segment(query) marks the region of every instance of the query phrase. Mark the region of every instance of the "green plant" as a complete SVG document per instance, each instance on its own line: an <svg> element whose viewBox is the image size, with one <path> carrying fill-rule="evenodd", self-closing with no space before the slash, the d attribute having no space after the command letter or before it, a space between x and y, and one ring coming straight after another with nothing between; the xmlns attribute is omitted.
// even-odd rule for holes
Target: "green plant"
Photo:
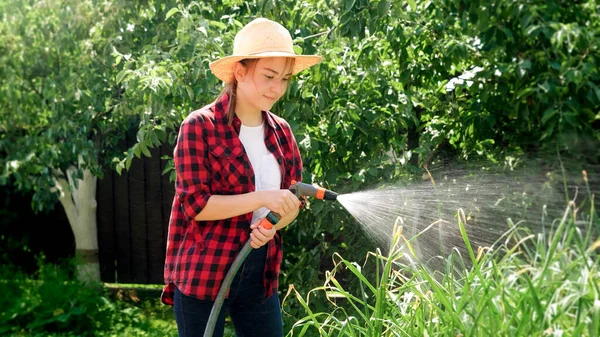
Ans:
<svg viewBox="0 0 600 337"><path fill-rule="evenodd" d="M38 271L35 276L29 277L14 267L6 266L1 269L0 287L2 292L9 296L4 296L1 305L3 309L0 318L0 331L4 333L33 332L45 331L52 332L68 332L76 334L82 334L95 328L95 321L102 319L101 311L98 305L98 286L84 284L71 280L71 274L72 269L67 266L59 266L40 262Z"/></svg>
<svg viewBox="0 0 600 337"><path fill-rule="evenodd" d="M406 255L414 257L410 243L398 230L395 236L395 248L386 256L371 252L366 260L379 266L375 278L362 272L360 266L337 255L335 267L327 276L325 286L313 289L304 299L298 291L294 291L296 299L305 309L305 316L299 319L290 332L289 336L468 336L555 336L559 335L596 336L600 334L600 274L597 251L600 241L592 241L600 224L592 207L590 214L579 214L576 205L571 202L560 219L555 220L555 227L547 234L536 234L511 223L504 241L500 241L490 252L472 247L464 226L464 214L460 211L458 225L469 256L451 255L445 259L446 269L442 274L435 273L418 264L407 264ZM348 269L360 283L360 292L354 293L336 279L336 273ZM324 292L330 301L330 310L317 312L312 309L311 296L316 292ZM465 265L463 258L469 260L471 269L456 268Z"/></svg>
<svg viewBox="0 0 600 337"><path fill-rule="evenodd" d="M4 264L0 269L0 291L7 296L0 297L0 334L11 336L126 336L153 337L173 336L177 335L172 309L161 304L157 298L136 303L127 302L110 296L108 289L99 284L86 284L73 279L74 266L72 261L61 265L48 264L41 261L37 275L29 276L19 271L17 267Z"/></svg>

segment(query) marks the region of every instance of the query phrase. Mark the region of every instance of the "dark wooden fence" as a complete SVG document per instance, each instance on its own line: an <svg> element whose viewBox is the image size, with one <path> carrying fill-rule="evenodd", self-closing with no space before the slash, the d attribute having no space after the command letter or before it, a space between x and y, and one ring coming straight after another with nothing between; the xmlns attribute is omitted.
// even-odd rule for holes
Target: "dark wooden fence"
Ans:
<svg viewBox="0 0 600 337"><path fill-rule="evenodd" d="M174 194L174 184L169 181L168 174L161 175L168 161L161 159L165 155L172 156L174 147L167 145L151 150L152 157L135 158L132 162L130 170L119 175L114 171L106 171L103 180L98 180L97 198L98 204L97 220L98 224L99 258L102 282L150 284L163 284L163 271L168 223L170 215L170 209Z"/></svg>

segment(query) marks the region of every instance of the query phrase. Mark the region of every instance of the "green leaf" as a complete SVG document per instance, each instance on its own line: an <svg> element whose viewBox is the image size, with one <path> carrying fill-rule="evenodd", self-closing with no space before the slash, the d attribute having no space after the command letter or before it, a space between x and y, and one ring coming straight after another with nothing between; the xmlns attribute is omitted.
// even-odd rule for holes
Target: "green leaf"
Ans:
<svg viewBox="0 0 600 337"><path fill-rule="evenodd" d="M136 135L136 141L139 143L143 142L145 137L145 131L144 129L140 129Z"/></svg>
<svg viewBox="0 0 600 337"><path fill-rule="evenodd" d="M179 8L173 8L167 12L165 20L167 20L172 16L177 13L181 13L180 12Z"/></svg>
<svg viewBox="0 0 600 337"><path fill-rule="evenodd" d="M226 30L227 28L227 26L221 22L217 21L209 21L209 26L215 27L216 28L220 30Z"/></svg>
<svg viewBox="0 0 600 337"><path fill-rule="evenodd" d="M377 7L377 13L378 17L383 18L387 16L390 8L390 1L386 0L381 0L383 1L380 1Z"/></svg>
<svg viewBox="0 0 600 337"><path fill-rule="evenodd" d="M191 87L189 86L187 86L185 87L188 95L191 101L192 100L194 99L194 93Z"/></svg>
<svg viewBox="0 0 600 337"><path fill-rule="evenodd" d="M408 3L412 10L412 11L416 11L417 9L417 5L415 1L416 0L407 0Z"/></svg>
<svg viewBox="0 0 600 337"><path fill-rule="evenodd" d="M353 8L356 1L357 0L345 0L344 3L345 6L344 7L345 11L347 12L351 10Z"/></svg>
<svg viewBox="0 0 600 337"><path fill-rule="evenodd" d="M520 91L519 92L517 96L518 97L522 99L528 96L533 92L534 92L534 88L530 87L526 87Z"/></svg>
<svg viewBox="0 0 600 337"><path fill-rule="evenodd" d="M559 112L557 109L553 108L548 108L543 114L542 120L542 124L546 124L548 121L549 120Z"/></svg>
<svg viewBox="0 0 600 337"><path fill-rule="evenodd" d="M126 69L122 69L116 76L116 83L118 84L122 82L126 75L127 76L130 72L130 70Z"/></svg>
<svg viewBox="0 0 600 337"><path fill-rule="evenodd" d="M549 82L547 81L544 82L544 83L537 85L545 92L543 93L547 93L551 90L551 86Z"/></svg>
<svg viewBox="0 0 600 337"><path fill-rule="evenodd" d="M129 170L130 167L133 159L133 156L130 155L126 158L125 165L126 170Z"/></svg>
<svg viewBox="0 0 600 337"><path fill-rule="evenodd" d="M119 175L121 175L122 169L123 171L124 166L123 162L119 162L116 166L116 170Z"/></svg>
<svg viewBox="0 0 600 337"><path fill-rule="evenodd" d="M166 142L167 137L167 133L166 132L163 128L158 128L158 126L155 130L155 132L158 137L158 138L162 144L163 143Z"/></svg>
<svg viewBox="0 0 600 337"><path fill-rule="evenodd" d="M139 142L132 147L133 151L133 155L138 158L141 158L141 152L142 150ZM130 154L127 159L130 160L132 157ZM129 169L129 165L127 165L127 169Z"/></svg>
<svg viewBox="0 0 600 337"><path fill-rule="evenodd" d="M140 143L140 147L143 154L148 157L151 157L151 154L148 148L145 143Z"/></svg>
<svg viewBox="0 0 600 337"><path fill-rule="evenodd" d="M554 133L556 126L556 122L552 121L551 121L544 131L540 138L540 140L549 139Z"/></svg>

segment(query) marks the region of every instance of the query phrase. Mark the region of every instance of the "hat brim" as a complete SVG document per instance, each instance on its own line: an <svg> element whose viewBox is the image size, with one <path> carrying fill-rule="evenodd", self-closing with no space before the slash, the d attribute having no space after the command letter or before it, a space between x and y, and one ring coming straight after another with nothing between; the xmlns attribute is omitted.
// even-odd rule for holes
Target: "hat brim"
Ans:
<svg viewBox="0 0 600 337"><path fill-rule="evenodd" d="M233 80L233 64L244 59L251 59L275 57L286 57L295 59L294 66L292 72L294 75L321 62L323 57L316 55L299 55L282 52L264 52L264 53L249 55L235 55L224 57L209 64L209 66L213 74L223 82L228 83Z"/></svg>

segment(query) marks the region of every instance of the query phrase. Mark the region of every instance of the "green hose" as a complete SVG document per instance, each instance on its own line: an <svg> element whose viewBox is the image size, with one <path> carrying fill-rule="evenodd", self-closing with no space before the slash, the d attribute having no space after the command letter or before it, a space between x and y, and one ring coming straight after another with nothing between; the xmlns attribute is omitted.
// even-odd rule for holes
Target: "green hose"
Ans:
<svg viewBox="0 0 600 337"><path fill-rule="evenodd" d="M204 333L204 337L212 337L225 297L237 272L242 265L244 261L252 250L251 244L251 240L248 240L232 264L224 279L214 303Z"/></svg>

